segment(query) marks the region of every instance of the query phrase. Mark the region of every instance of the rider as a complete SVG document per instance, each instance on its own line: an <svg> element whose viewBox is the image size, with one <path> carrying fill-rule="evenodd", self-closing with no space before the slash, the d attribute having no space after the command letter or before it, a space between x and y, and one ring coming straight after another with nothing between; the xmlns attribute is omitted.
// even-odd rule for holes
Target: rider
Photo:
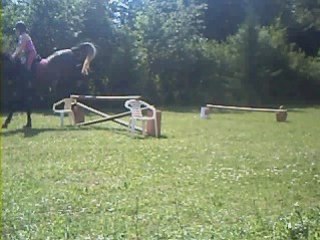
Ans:
<svg viewBox="0 0 320 240"><path fill-rule="evenodd" d="M14 59L18 57L20 58L22 65L23 63L30 72L33 61L37 58L37 52L35 48L32 40L30 36L27 32L26 24L22 21L18 21L16 24L14 29L18 38L18 45L15 51L12 55L13 60Z"/></svg>

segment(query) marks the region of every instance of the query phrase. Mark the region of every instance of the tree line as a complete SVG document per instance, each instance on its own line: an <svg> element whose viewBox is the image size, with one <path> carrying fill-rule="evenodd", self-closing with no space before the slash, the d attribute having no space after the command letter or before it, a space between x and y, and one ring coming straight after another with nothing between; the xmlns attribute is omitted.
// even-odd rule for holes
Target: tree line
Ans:
<svg viewBox="0 0 320 240"><path fill-rule="evenodd" d="M301 0L71 0L2 0L1 17L1 37L3 51L13 51L16 41L12 28L17 20L25 20L37 49L42 57L48 56L56 49L68 48L82 41L92 41L98 47L98 54L93 63L90 78L90 90L92 94L140 94L154 103L165 105L196 105L208 102L253 105L287 103L315 102L320 100L320 64L319 60L320 32L320 17L318 13L320 5L317 1Z"/></svg>

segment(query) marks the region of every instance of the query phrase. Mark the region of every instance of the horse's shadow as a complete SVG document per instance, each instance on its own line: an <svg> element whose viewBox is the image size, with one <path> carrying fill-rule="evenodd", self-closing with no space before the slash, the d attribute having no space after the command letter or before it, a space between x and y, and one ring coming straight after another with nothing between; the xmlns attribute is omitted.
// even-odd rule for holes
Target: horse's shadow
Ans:
<svg viewBox="0 0 320 240"><path fill-rule="evenodd" d="M24 128L9 130L4 130L0 131L0 137L4 137L16 135L21 135L25 138L28 138L36 136L43 133L50 132L68 132L73 131L77 132L98 131L102 131L100 130L107 131L113 133L117 135L122 135L130 137L132 137L132 133L126 128L124 127L120 128L110 127L101 126L89 127L85 127L65 126L67 127L53 128ZM146 137L141 135L140 133L136 133L133 138L137 139L144 140L149 138L149 136ZM159 138L160 139L165 139L169 138L167 136L162 134Z"/></svg>
<svg viewBox="0 0 320 240"><path fill-rule="evenodd" d="M9 130L3 130L0 132L0 136L3 137L17 135L21 134L25 138L33 137L40 134L48 132L65 132L76 131L81 132L102 130L112 132L117 134L121 134L128 135L128 130L124 128L120 128L100 127L77 127L69 126L71 127L51 128L24 128Z"/></svg>

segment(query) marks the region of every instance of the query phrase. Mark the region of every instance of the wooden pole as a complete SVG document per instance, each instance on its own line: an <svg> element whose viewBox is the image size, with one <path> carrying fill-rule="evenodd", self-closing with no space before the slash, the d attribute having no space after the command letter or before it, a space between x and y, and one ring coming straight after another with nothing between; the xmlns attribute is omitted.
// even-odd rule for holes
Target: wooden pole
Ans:
<svg viewBox="0 0 320 240"><path fill-rule="evenodd" d="M95 109L79 102L77 102L76 105L87 110L96 114L103 117L109 117L111 116L105 113Z"/></svg>
<svg viewBox="0 0 320 240"><path fill-rule="evenodd" d="M229 110L234 110L247 111L264 112L287 112L287 110L285 109L279 109L261 108L245 107L229 106L223 105L219 105L207 104L206 106L210 108L220 109Z"/></svg>
<svg viewBox="0 0 320 240"><path fill-rule="evenodd" d="M80 100L118 100L135 99L139 99L142 97L137 95L119 96L103 96L85 95L70 95L70 98Z"/></svg>
<svg viewBox="0 0 320 240"><path fill-rule="evenodd" d="M119 118L124 117L130 115L130 112L123 112L125 113L121 113L113 115L108 117L104 117L99 119L89 121L76 124L78 125L76 126L86 126L103 122L110 121L114 121L121 125L128 127L128 123L125 122L118 119L116 118Z"/></svg>
<svg viewBox="0 0 320 240"><path fill-rule="evenodd" d="M101 119L99 119L76 124L79 126L93 125L91 124L99 123L107 121L111 121L110 120L119 124L123 126L128 126L128 123L125 122L115 118L118 118L130 115L130 111L119 114L118 114L113 118L108 114L102 112L79 102L75 103L80 107L81 107L98 115L104 117ZM139 130L138 128L137 130Z"/></svg>
<svg viewBox="0 0 320 240"><path fill-rule="evenodd" d="M129 124L126 122L119 119L117 118L119 118L131 115L131 112L129 111L113 115L110 115L102 112L86 105L79 102L77 102L76 105L82 108L92 112L98 115L104 117L102 118L90 121L79 123L75 125L80 126L85 126L94 124L108 121L112 121L124 126L128 127ZM136 130L141 131L142 133L142 128L136 126ZM144 108L141 109L144 110L149 109L146 107Z"/></svg>

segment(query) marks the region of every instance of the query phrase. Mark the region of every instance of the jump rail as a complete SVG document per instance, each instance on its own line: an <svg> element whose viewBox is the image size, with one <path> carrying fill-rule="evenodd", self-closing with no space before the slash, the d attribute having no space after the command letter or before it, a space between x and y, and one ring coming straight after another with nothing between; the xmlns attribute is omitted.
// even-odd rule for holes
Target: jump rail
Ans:
<svg viewBox="0 0 320 240"><path fill-rule="evenodd" d="M232 110L241 111L260 112L269 112L276 113L276 119L278 122L282 122L286 121L287 117L287 109L284 109L281 105L279 109L265 108L246 107L230 106L225 105L221 105L207 104L206 107L210 109L211 108L215 109Z"/></svg>
<svg viewBox="0 0 320 240"><path fill-rule="evenodd" d="M262 108L245 107L229 106L223 105L219 105L207 104L206 106L210 108L220 109L231 110L249 111L262 112L287 112L287 110L285 109L280 108L280 109Z"/></svg>
<svg viewBox="0 0 320 240"><path fill-rule="evenodd" d="M134 95L130 96L131 95L123 96L103 96L85 95L70 95L70 98L78 100L118 100L135 99L139 99L142 97L138 95Z"/></svg>

